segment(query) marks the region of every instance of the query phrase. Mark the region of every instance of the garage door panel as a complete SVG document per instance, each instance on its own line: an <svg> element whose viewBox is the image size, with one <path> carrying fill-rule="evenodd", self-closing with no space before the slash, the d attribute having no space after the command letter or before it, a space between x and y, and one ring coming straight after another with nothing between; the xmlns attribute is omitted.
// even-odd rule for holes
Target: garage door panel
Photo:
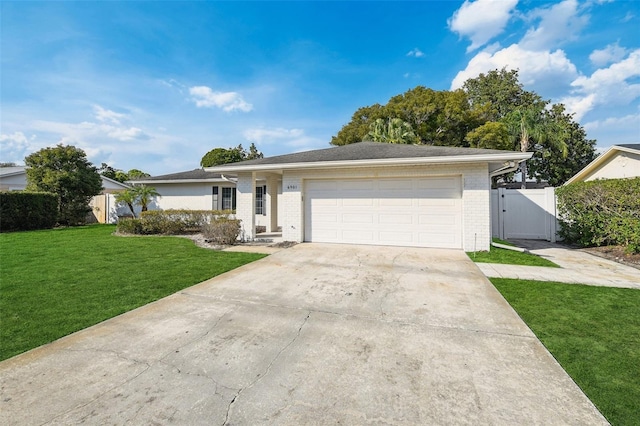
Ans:
<svg viewBox="0 0 640 426"><path fill-rule="evenodd" d="M338 204L338 200L334 198L329 198L329 196L325 196L321 198L314 198L313 201L313 207L319 208L326 207L330 207L335 208Z"/></svg>
<svg viewBox="0 0 640 426"><path fill-rule="evenodd" d="M418 225L426 227L433 226L448 226L455 227L460 219L458 215L449 215L441 214L443 215L429 214L419 215L418 220Z"/></svg>
<svg viewBox="0 0 640 426"><path fill-rule="evenodd" d="M347 230L343 230L342 235L343 238L342 241L348 241L368 243L375 243L374 235L374 231L363 231Z"/></svg>
<svg viewBox="0 0 640 426"><path fill-rule="evenodd" d="M378 206L383 207L392 207L390 208L399 207L411 207L413 204L413 200L410 198L380 198Z"/></svg>
<svg viewBox="0 0 640 426"><path fill-rule="evenodd" d="M316 215L314 215L314 220L318 223L323 223L334 224L338 223L338 215L336 214L324 213L320 213Z"/></svg>
<svg viewBox="0 0 640 426"><path fill-rule="evenodd" d="M357 213L351 214L347 213L347 214L341 214L342 222L346 224L365 224L370 225L374 223L373 214L365 214Z"/></svg>
<svg viewBox="0 0 640 426"><path fill-rule="evenodd" d="M374 203L374 199L368 198L363 197L361 198L343 198L342 201L342 205L345 207L372 207Z"/></svg>
<svg viewBox="0 0 640 426"><path fill-rule="evenodd" d="M305 240L310 241L456 248L461 248L462 232L462 219L461 180L459 176L437 178L404 178L351 180L305 181Z"/></svg>
<svg viewBox="0 0 640 426"><path fill-rule="evenodd" d="M423 207L426 209L435 208L443 208L452 209L461 202L457 199L433 198L421 198L417 200L418 206Z"/></svg>
<svg viewBox="0 0 640 426"><path fill-rule="evenodd" d="M414 234L410 231L401 232L393 231L395 232L383 231L379 231L379 237L380 243L386 244L393 243L392 245L399 245L396 243L403 243L406 245L412 245Z"/></svg>
<svg viewBox="0 0 640 426"><path fill-rule="evenodd" d="M384 214L379 214L378 219L378 223L382 225L405 224L412 225L414 221L414 216L410 214L386 214L382 213Z"/></svg>

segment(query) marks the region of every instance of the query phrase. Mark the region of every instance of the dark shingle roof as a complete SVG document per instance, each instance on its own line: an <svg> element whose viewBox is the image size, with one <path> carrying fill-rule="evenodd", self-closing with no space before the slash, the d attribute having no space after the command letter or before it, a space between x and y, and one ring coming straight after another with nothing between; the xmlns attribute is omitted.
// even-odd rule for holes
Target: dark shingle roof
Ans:
<svg viewBox="0 0 640 426"><path fill-rule="evenodd" d="M158 181L181 180L202 180L221 179L221 175L218 173L209 172L202 169L197 169L189 171L181 172L157 176L141 178L133 180L131 182L148 181Z"/></svg>
<svg viewBox="0 0 640 426"><path fill-rule="evenodd" d="M436 146L392 144L373 142L361 142L348 145L271 157L240 162L215 167L218 169L226 167L258 165L270 165L294 163L370 160L386 159L440 157L498 154L513 153L512 151L507 151L469 148Z"/></svg>
<svg viewBox="0 0 640 426"><path fill-rule="evenodd" d="M640 144L616 144L616 146L635 150L640 151Z"/></svg>

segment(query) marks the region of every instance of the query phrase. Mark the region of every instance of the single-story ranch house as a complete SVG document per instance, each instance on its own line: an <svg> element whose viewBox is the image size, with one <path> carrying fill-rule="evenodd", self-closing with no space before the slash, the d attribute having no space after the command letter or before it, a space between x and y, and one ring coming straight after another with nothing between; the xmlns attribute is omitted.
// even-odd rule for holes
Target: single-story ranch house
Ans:
<svg viewBox="0 0 640 426"><path fill-rule="evenodd" d="M530 158L532 153L465 148L361 142L349 145L252 160L206 168L207 172L236 177L236 217L241 220L244 237L249 240L256 237L256 213L265 212L267 231L273 231L281 223L283 240L298 241L452 248L468 250L489 250L491 239L490 198L491 177L514 171L520 162Z"/></svg>

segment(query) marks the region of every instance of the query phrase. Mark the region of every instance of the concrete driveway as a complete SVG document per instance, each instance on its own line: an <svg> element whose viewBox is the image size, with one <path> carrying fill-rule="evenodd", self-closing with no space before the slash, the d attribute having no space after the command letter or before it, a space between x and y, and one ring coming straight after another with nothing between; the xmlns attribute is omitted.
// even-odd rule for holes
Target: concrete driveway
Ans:
<svg viewBox="0 0 640 426"><path fill-rule="evenodd" d="M607 424L601 415L463 252L446 250L317 244L301 244L40 348L0 363L1 390L0 424L244 424Z"/></svg>

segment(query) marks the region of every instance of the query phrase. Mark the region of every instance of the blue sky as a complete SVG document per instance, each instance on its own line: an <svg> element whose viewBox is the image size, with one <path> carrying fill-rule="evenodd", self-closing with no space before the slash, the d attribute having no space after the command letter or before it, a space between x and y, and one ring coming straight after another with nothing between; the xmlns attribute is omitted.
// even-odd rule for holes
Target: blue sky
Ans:
<svg viewBox="0 0 640 426"><path fill-rule="evenodd" d="M504 67L519 69L522 84L554 102L564 102L601 150L615 143L640 143L640 1L574 0L552 1L504 0L397 2L18 2L0 2L1 33L0 162L22 162L25 156L43 147L64 143L81 147L96 165L104 162L121 169L138 168L155 175L197 168L201 157L212 148L255 144L267 156L327 147L331 139L359 107L379 103L418 85L438 90L453 89L482 72Z"/></svg>

